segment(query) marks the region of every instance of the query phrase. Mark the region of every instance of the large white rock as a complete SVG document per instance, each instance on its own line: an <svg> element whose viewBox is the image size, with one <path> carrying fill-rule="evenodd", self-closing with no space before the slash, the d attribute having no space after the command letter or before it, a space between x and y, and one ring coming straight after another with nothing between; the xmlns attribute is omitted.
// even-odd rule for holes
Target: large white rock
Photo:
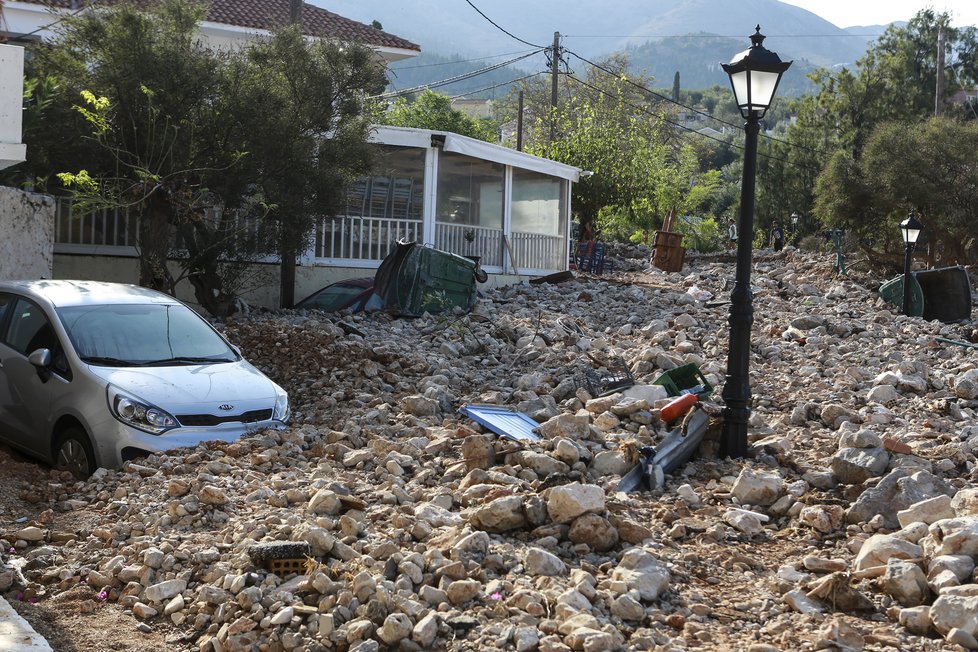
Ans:
<svg viewBox="0 0 978 652"><path fill-rule="evenodd" d="M547 503L547 510L551 519L558 523L569 523L578 517L586 513L597 513L605 511L605 496L604 491L600 486L588 484L569 484L552 488L549 492Z"/></svg>
<svg viewBox="0 0 978 652"><path fill-rule="evenodd" d="M929 528L928 547L934 556L943 555L966 555L973 556L978 555L978 517L972 516L941 520L931 524Z"/></svg>
<svg viewBox="0 0 978 652"><path fill-rule="evenodd" d="M952 499L951 507L956 516L978 516L978 488L965 488L956 492Z"/></svg>
<svg viewBox="0 0 978 652"><path fill-rule="evenodd" d="M918 606L922 604L928 599L930 592L925 575L919 566L915 563L894 558L890 558L887 563L886 571L882 578L883 590L902 605L908 607Z"/></svg>
<svg viewBox="0 0 978 652"><path fill-rule="evenodd" d="M878 534L872 536L864 542L854 561L854 567L856 571L886 565L891 558L902 559L914 559L922 556L924 550L919 546L903 539L890 535Z"/></svg>
<svg viewBox="0 0 978 652"><path fill-rule="evenodd" d="M611 578L612 583L621 582L630 590L636 590L643 601L649 601L656 600L668 587L670 579L670 572L649 552L640 548L631 548L624 553L617 567L612 571Z"/></svg>
<svg viewBox="0 0 978 652"><path fill-rule="evenodd" d="M523 497L516 495L511 495L498 498L481 507L474 510L469 516L469 521L473 527L490 532L502 532L523 527L527 524L523 508Z"/></svg>
<svg viewBox="0 0 978 652"><path fill-rule="evenodd" d="M744 466L733 485L732 493L742 504L759 505L771 505L777 500L783 490L784 482L781 476L775 472L755 471L751 468Z"/></svg>
<svg viewBox="0 0 978 652"><path fill-rule="evenodd" d="M938 597L931 606L930 617L935 629L943 635L947 635L952 629L960 629L974 635L978 632L978 595L968 596L949 594L945 594Z"/></svg>
<svg viewBox="0 0 978 652"><path fill-rule="evenodd" d="M567 570L566 564L555 555L541 548L531 547L527 552L524 564L525 569L528 575L533 576L556 576L566 574Z"/></svg>
<svg viewBox="0 0 978 652"><path fill-rule="evenodd" d="M378 636L382 641L388 645L393 645L406 638L412 634L413 627L410 618L406 615L402 613L393 613L388 615L383 624L377 631Z"/></svg>
<svg viewBox="0 0 978 652"><path fill-rule="evenodd" d="M183 592L187 588L187 584L186 580L180 579L170 579L150 586L146 589L143 597L147 601L153 603L158 603L171 598Z"/></svg>
<svg viewBox="0 0 978 652"><path fill-rule="evenodd" d="M897 512L897 517L901 527L905 527L911 523L922 522L929 525L937 521L954 517L954 512L951 506L952 501L951 497L942 494L913 504L906 509Z"/></svg>

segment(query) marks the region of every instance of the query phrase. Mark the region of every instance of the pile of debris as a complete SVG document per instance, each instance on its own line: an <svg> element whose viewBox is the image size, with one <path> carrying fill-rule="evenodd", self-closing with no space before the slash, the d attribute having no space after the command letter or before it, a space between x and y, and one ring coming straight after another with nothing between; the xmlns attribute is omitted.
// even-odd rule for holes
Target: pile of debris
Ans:
<svg viewBox="0 0 978 652"><path fill-rule="evenodd" d="M39 506L54 515L0 530L0 587L41 601L73 591L89 610L120 606L132 612L135 628L164 631L174 649L249 650L505 649L555 651L702 647L751 650L885 647L938 650L944 640L977 649L978 485L974 483L978 363L969 350L941 342L968 340L974 324L948 325L897 315L867 287L833 274L830 262L789 251L754 265L752 460L717 460L712 429L697 458L665 477L662 489L618 492L619 481L673 428L660 418L669 398L655 382L666 371L693 364L712 387L723 385L731 263L694 258L682 274L648 273L494 289L471 311L407 320L381 314L332 316L298 312L249 316L221 325L252 361L291 392L297 422L289 429L147 458L117 471L99 470L89 481L36 487ZM457 411L467 404L508 405L539 423L540 441L514 441L484 429ZM632 384L603 397L588 394L587 372L612 370L623 359ZM83 513L92 525L82 531L59 530L59 519Z"/></svg>

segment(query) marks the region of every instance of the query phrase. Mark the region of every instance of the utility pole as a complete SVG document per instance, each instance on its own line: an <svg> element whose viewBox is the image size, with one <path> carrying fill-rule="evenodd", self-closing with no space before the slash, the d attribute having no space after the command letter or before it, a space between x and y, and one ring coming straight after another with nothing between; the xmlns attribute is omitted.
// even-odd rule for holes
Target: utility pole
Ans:
<svg viewBox="0 0 978 652"><path fill-rule="evenodd" d="M944 113L945 75L945 40L946 36L943 23L938 25L937 75L935 103L935 117L941 117Z"/></svg>
<svg viewBox="0 0 978 652"><path fill-rule="evenodd" d="M560 33L555 31L551 55L551 117L550 140L551 143L556 139L556 114L558 98L558 81L560 54Z"/></svg>
<svg viewBox="0 0 978 652"><path fill-rule="evenodd" d="M520 90L518 96L517 136L516 147L517 151L522 151L523 142L524 98L524 91Z"/></svg>

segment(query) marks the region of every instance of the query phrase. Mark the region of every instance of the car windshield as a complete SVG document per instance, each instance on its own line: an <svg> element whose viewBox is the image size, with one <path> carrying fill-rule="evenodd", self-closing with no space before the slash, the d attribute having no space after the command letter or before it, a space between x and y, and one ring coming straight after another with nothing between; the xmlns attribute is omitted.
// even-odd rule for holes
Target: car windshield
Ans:
<svg viewBox="0 0 978 652"><path fill-rule="evenodd" d="M56 310L80 359L91 364L110 366L144 366L183 365L234 361L239 357L204 320L188 307L178 304L111 304L64 307Z"/></svg>
<svg viewBox="0 0 978 652"><path fill-rule="evenodd" d="M299 307L311 309L320 309L324 311L338 311L346 307L358 296L364 293L368 289L360 286L337 283L324 289L302 301Z"/></svg>

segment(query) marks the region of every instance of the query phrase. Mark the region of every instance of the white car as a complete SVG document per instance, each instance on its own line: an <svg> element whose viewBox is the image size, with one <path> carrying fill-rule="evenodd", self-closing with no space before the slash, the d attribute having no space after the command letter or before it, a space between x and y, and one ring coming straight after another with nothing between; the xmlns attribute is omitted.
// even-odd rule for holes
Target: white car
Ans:
<svg viewBox="0 0 978 652"><path fill-rule="evenodd" d="M166 294L133 285L85 281L39 280L0 282L0 439L79 477L86 477L99 467L113 468L139 456L214 440L233 441L252 430L284 427L289 418L288 396L283 389L242 358L237 349L187 305Z"/></svg>

